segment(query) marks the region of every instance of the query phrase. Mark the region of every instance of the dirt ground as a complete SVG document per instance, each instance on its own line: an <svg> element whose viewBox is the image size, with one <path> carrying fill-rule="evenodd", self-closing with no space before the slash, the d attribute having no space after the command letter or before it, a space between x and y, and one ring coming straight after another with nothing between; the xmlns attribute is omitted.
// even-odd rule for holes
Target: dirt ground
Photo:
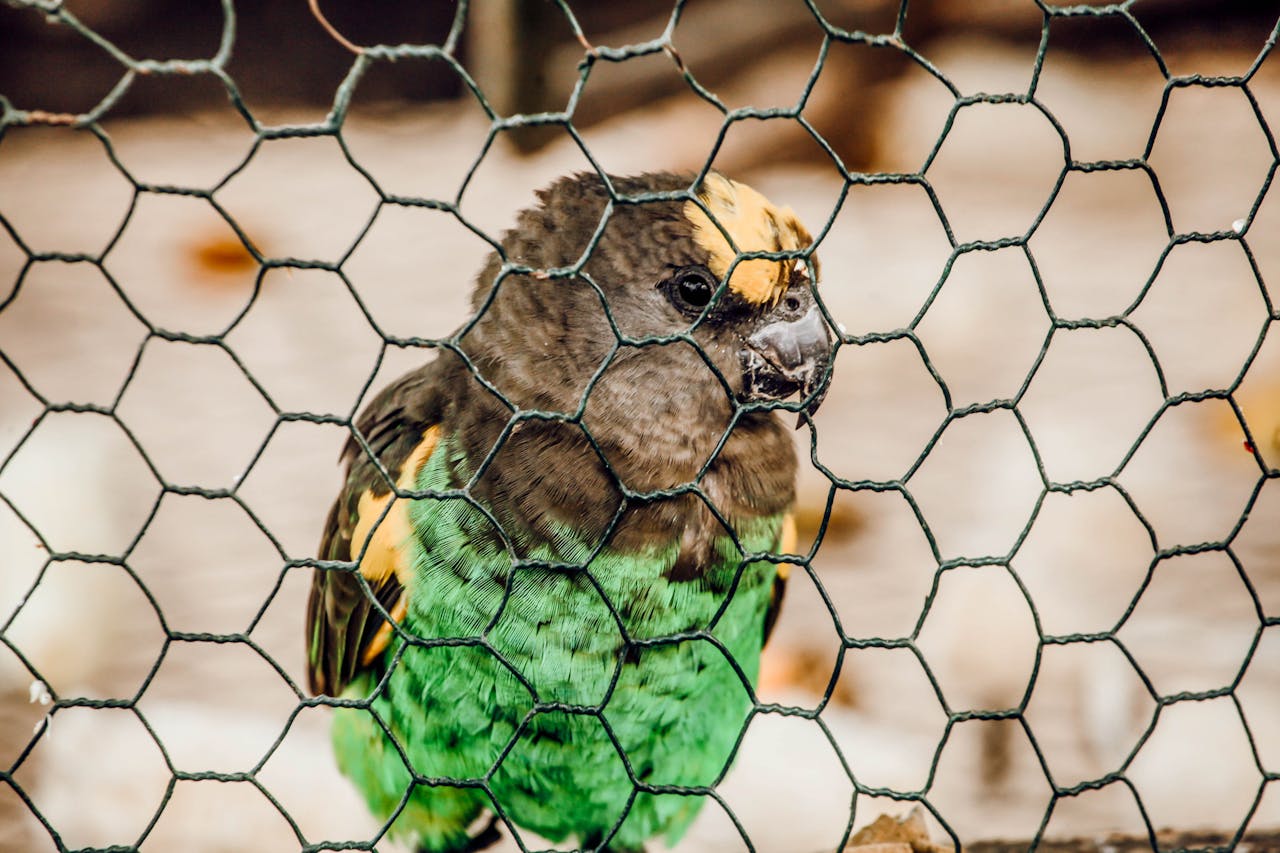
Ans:
<svg viewBox="0 0 1280 853"><path fill-rule="evenodd" d="M759 852L832 849L846 832L922 793L961 840L1146 836L1146 827L1227 832L1280 827L1280 710L1280 490L1267 477L1280 453L1280 349L1269 329L1270 284L1280 273L1274 146L1241 88L1175 88L1148 158L1169 206L1168 224L1144 171L1072 170L1054 195L1065 162L1062 138L1040 110L1016 103L963 108L926 175L947 218L946 228L920 185L854 185L831 220L845 183L829 164L751 162L749 139L725 159L748 181L821 232L822 297L847 336L815 433L797 432L798 449L847 484L809 574L796 572L761 686L764 699L813 709L834 685L819 722L769 713L755 718L722 794ZM384 205L330 137L271 140L214 197L265 255L342 262L368 316L334 273L275 268L260 279L225 222L199 197L133 192L92 135L33 128L9 132L0 144L0 210L33 250L93 254L153 325L199 337L232 328L223 347L150 337L92 264L45 262L26 270L20 295L0 312L0 350L47 399L112 406L147 455L107 416L54 412L26 436L42 405L0 363L0 460L24 443L0 474L0 488L46 541L0 503L0 621L25 598L51 550L127 556L126 560L53 562L5 634L34 663L58 698L138 699L132 709L63 707L47 721L28 672L0 645L0 767L9 768L42 731L14 776L69 849L134 843L168 795L143 851L297 850L285 809L306 841L369 838L377 828L329 758L324 711L298 708L303 671L302 622L309 570L284 565L311 556L337 480L342 427L277 418L276 411L349 414L363 397L430 353L384 345L381 336L444 336L464 319L470 282L488 247L445 213ZM1141 157L1161 105L1162 77L1138 46L1097 60L1050 51L1037 92L1082 163ZM343 135L353 157L389 195L450 196L474 160L488 128L472 104L390 108L357 101ZM121 165L142 182L212 187L249 152L253 135L229 112L103 123ZM585 131L591 154L610 172L697 168L720 122L706 105L682 96ZM877 88L874 137L883 172L920 170L943 129L955 98L925 73L912 73ZM477 227L496 233L552 178L590 165L569 138L529 158L492 146L463 197L462 211ZM1027 90L1035 53L973 38L939 41L928 58L965 93ZM11 787L0 785L0 851L55 850ZM805 76L813 58L787 55L722 94L730 103L757 103ZM1241 74L1261 44L1177 54L1173 73ZM691 853L744 847L727 814L709 806L678 849ZM1280 61L1272 55L1248 86L1263 118L1280 129ZM812 533L832 485L819 466L802 466L801 513ZM953 254L954 243L1023 236L1054 198L1028 245ZM0 231L0 297L24 267L24 254ZM171 770L253 772L257 782L173 781ZM158 501L159 482L235 491L236 501L173 490ZM1234 231L1244 239L1171 241L1173 233ZM1168 406L1181 392L1236 389L1234 394ZM1131 849L1111 839L1091 848L1062 839L1040 849ZM954 714L1012 709L1014 719L983 721ZM271 114L270 123L318 121L321 114ZM1100 487L1071 491L1044 486L1098 480ZM947 413L1017 398L962 418ZM252 642L199 642L241 632ZM1248 849L1278 849L1264 833ZM1023 849L992 841L972 850Z"/></svg>

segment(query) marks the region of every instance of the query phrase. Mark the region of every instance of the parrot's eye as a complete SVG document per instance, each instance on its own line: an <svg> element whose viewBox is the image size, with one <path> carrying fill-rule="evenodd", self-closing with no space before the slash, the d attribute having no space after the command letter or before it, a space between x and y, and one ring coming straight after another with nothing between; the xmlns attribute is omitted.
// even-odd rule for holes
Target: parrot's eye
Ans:
<svg viewBox="0 0 1280 853"><path fill-rule="evenodd" d="M667 289L669 297L676 306L686 311L700 312L710 302L716 288L716 281L708 269L699 266L681 268L671 278Z"/></svg>

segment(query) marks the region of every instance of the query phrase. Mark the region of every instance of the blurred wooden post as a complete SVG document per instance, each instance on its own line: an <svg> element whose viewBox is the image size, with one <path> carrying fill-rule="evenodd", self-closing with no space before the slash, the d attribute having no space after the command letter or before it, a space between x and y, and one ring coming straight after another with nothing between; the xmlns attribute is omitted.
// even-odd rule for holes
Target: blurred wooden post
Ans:
<svg viewBox="0 0 1280 853"><path fill-rule="evenodd" d="M568 24L559 20L564 15L551 0L474 0L470 7L467 25L467 67L495 111L503 116L561 110L564 106L570 92L553 92L548 85L547 60L556 45L558 35L569 32ZM509 131L506 135L522 151L531 151L544 145L558 134L556 126L532 126Z"/></svg>

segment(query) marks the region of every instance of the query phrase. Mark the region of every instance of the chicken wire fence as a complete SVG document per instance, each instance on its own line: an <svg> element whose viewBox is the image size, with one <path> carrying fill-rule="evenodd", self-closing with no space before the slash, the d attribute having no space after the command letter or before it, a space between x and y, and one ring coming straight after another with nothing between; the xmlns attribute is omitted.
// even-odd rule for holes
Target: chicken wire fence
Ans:
<svg viewBox="0 0 1280 853"><path fill-rule="evenodd" d="M1274 176L1277 154L1274 136L1250 87L1253 78L1274 47L1278 30L1274 30L1245 74L1226 77L1178 76L1171 73L1156 45L1132 11L1136 0L1106 5L1057 6L1035 0L1043 23L1029 90L1014 94L965 94L903 37L909 12L906 0L898 7L894 31L880 34L845 30L829 22L816 0L804 3L823 39L817 60L794 105L780 108L729 107L682 63L673 38L686 4L677 0L662 33L651 41L617 46L592 45L567 0L554 2L583 48L576 82L563 111L529 114L499 115L459 58L459 47L468 19L468 2L459 1L447 36L440 44L355 45L330 26L313 3L317 21L354 55L350 68L334 96L332 109L324 120L315 124L263 125L245 103L227 68L235 44L237 19L233 0L221 0L223 27L217 52L207 60L178 61L137 58L83 23L61 0L5 0L11 6L27 10L93 44L118 63L123 75L105 98L86 114L67 114L41 110L39 104L17 103L0 94L0 141L15 129L38 125L65 128L66 134L89 134L98 140L114 168L133 186L134 201L105 249L95 253L40 251L31 248L0 199L0 222L25 258L0 310L10 307L29 284L30 273L36 265L91 265L103 276L119 299L146 329L146 336L115 399L106 405L52 398L27 376L21 359L13 357L0 342L0 357L42 409L29 428L25 428L0 459L0 474L19 457L50 414L78 413L111 419L144 461L161 488L151 508L147 523L153 520L166 493L235 502L273 544L283 562L282 580L289 571L358 572L356 563L292 558L274 536L271 528L239 494L239 486L217 488L169 482L148 453L148 448L116 410L136 374L147 342L155 339L217 349L227 354L274 412L275 429L292 421L336 425L349 431L366 453L373 452L355 425L358 406L341 413L292 411L276 402L227 338L255 304L263 289L263 277L272 269L322 269L339 276L365 319L382 337L382 357L393 348L446 349L464 356L459 344L461 332L442 338L394 336L383 331L344 270L344 262L371 230L376 212L336 263L266 255L255 245L232 213L220 202L219 191L247 167L264 142L286 138L328 137L337 141L350 165L379 195L379 211L388 207L425 208L445 213L500 251L498 241L470 221L462 208L461 197L487 153L503 133L538 125L562 127L602 178L606 174L574 125L575 109L596 68L643 57L666 56L691 90L723 115L720 137L697 181L705 174L727 132L737 123L761 120L792 122L805 130L825 154L831 169L839 172L844 186L826 222L817 224L814 246L797 252L739 254L739 259L805 257L821 248L852 188L863 185L911 184L926 192L950 245L950 257L913 321L902 328L866 334L844 333L838 317L824 307L824 315L837 338L837 350L903 340L913 346L946 402L947 413L903 475L887 480L849 480L822 463L818 455L819 434L809 417L811 462L830 482L831 488L812 548L805 555L747 554L741 565L760 559L794 564L820 592L824 581L812 564L828 528L837 492L895 492L907 501L936 561L932 582L913 633L902 637L865 637L843 618L829 597L823 598L841 642L834 673L827 681L824 696L813 708L763 702L755 692L740 665L725 652L751 698L751 708L739 735L739 746L752 720L764 714L808 719L822 730L856 792L851 802L841 846L852 836L855 820L865 824L871 797L918 803L934 818L952 843L962 843L945 813L930 800L939 758L956 725L972 720L1010 721L1021 729L1034 751L1052 794L1036 833L1027 843L1037 847L1060 801L1112 785L1127 787L1136 801L1150 846L1157 847L1157 829L1143 804L1142 793L1127 774L1131 764L1153 734L1165 710L1174 704L1222 699L1231 701L1242 724L1258 775L1257 793L1239 825L1224 825L1221 841L1229 848L1240 841L1269 784L1280 780L1280 769L1268 767L1260 755L1251 718L1237 696L1238 687L1253 662L1266 629L1280 624L1280 615L1268 615L1250 574L1232 547L1268 480L1276 477L1262 450L1275 436L1256 434L1234 396L1264 344L1271 323L1277 318L1251 245L1253 222ZM1163 402L1140 429L1119 465L1109 474L1085 481L1056 482L1051 478L1041 458L1035 433L1021 413L1020 403L1045 358L1055 334L1082 329L1125 329L1143 346L1154 370ZM1168 242L1138 295L1126 309L1111 316L1068 319L1055 312L1029 242L1052 207L1069 174L1123 171L1137 173L1149 180L1163 216ZM388 193L345 143L344 125L352 99L366 73L376 65L414 59L446 63L487 116L490 129L455 196L448 199L404 196ZM151 194L192 196L211 206L233 231L260 267L252 297L229 326L217 334L198 335L162 327L148 317L116 279L107 260L129 221L140 197ZM1029 537L1045 500L1054 493L1072 494L1108 489L1122 498L1149 538L1154 554L1122 617L1111 629L1089 633L1054 634L1043 628L1035 599L1010 562ZM1020 388L1013 396L970 405L955 405L944 372L937 367L916 327L942 291L957 260L971 253L994 252L1005 248L1024 253L1034 275L1038 296L1051 325ZM1141 307L1172 250L1186 243L1235 243L1248 259L1265 312L1260 329L1231 384L1189 392L1172 391L1156 349L1131 316ZM1229 406L1245 438L1245 450L1258 466L1255 486L1237 522L1224 538L1191 545L1162 545L1156 529L1118 478L1163 416L1172 408L1219 399ZM867 173L851 170L806 117L806 102L824 68L830 49L838 43L860 44L899 54L944 85L955 99L947 121L919 172ZM1083 161L1073 158L1067 131L1036 93L1054 23L1065 18L1110 18L1133 30L1164 76L1163 97L1143 155L1129 160ZM980 105L1016 105L1043 115L1061 138L1064 163L1047 199L1023 234L1000 239L964 242L956 238L948 215L930 183L930 168L962 110ZM1175 557L1209 552L1225 554L1249 594L1255 619L1251 642L1232 679L1213 689L1161 694L1118 633L1135 610L1162 563ZM1035 508L1008 553L979 557L947 558L939 547L927 516L912 494L913 478L951 425L964 419L1000 411L1011 413L1035 459L1041 487ZM1172 92L1193 87L1236 89L1247 98L1270 152L1271 164L1246 214L1228 230L1177 232L1159 177L1148 161ZM1018 703L1006 708L976 711L955 709L950 703L917 640L946 572L994 566L1006 572L1018 586L1035 621L1038 638L1036 665ZM1109 773L1075 784L1057 782L1025 713L1036 687L1041 658L1046 648L1075 644L1108 644L1123 653L1156 707L1137 742ZM209 189L147 183L137 179L116 154L113 139L99 123L141 77L202 75L216 79L255 138L248 154ZM904 649L917 660L947 718L924 785L916 789L899 790L867 784L859 778L857 756L844 754L825 717L846 652L865 649ZM381 842L391 820L373 838L341 839L307 837L286 806L258 779L260 770L285 738L287 727L257 765L244 773L183 770L171 759L163 739L134 698L97 699L57 693L48 694L48 714L10 765L0 770L0 783L12 790L60 851L68 849L57 825L49 820L24 786L20 772L44 738L57 729L58 713L71 708L122 709L134 715L164 756L170 780L160 806L135 842L103 849L132 850L145 843L179 782L199 780L249 784L256 787L290 825L302 850L369 849ZM59 551L43 535L39 525L25 515L22 501L2 492L0 499L49 551L44 567L11 612L0 614L0 643L24 665L38 692L51 683L8 632L51 568L61 562L105 564L129 575L157 611L165 636L163 650L143 681L140 697L172 648L179 644L243 644L265 659L298 699L293 716L317 705L371 707L373 699L338 699L312 696L288 673L296 661L280 662L256 642L251 632L273 599L269 597L245 631L229 633L177 631L166 622L164 608L131 565L131 555L146 531L145 523L122 553L104 554ZM633 785L632 797L616 821L610 837L620 828L637 796L668 795L708 798L708 808L723 809L748 849L755 849L743 822L716 787L657 785L637 776L604 713L607 701L599 706L571 709L598 719L617 749ZM416 785L474 787L486 792L500 821L523 850L529 849L519 830L504 813L503 802L490 788L490 781L519 736L519 730L487 775L474 779L436 778L427 767L412 770ZM534 703L522 727L538 713L565 710L556 703L541 701L529 680L482 636L468 641L498 658L529 691ZM572 268L545 271L529 270L506 258L500 275L541 275L559 278L585 277L581 268L589 252ZM583 413L521 411L508 402L513 414L511 428L525 418L549 418L577 422ZM638 203L665 196L615 197L611 206ZM845 286L838 271L829 270L825 288ZM670 339L636 342L641 346L678 340L694 343L687 332ZM375 392L376 364L359 396ZM720 644L709 629L686 637ZM271 441L268 435L245 470L251 469ZM408 638L409 643L428 647L442 642ZM366 591L379 613L387 613L365 585ZM708 499L697 483L686 489ZM604 601L615 619L620 619L613 602ZM590 241L593 250L603 230L603 224ZM781 404L781 408L798 411L800 403ZM396 492L403 499L430 495ZM406 807L411 788L395 813ZM605 311L616 331L612 313L606 304ZM396 735L380 721L392 739ZM679 195L692 200L692 192Z"/></svg>

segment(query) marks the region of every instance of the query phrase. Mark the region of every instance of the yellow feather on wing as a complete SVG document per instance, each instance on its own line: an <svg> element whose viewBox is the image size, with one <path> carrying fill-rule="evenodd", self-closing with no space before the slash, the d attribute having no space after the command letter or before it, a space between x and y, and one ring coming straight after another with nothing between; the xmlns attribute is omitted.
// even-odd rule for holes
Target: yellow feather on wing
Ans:
<svg viewBox="0 0 1280 853"><path fill-rule="evenodd" d="M409 582L408 545L412 530L408 516L408 500L396 498L396 493L415 489L419 471L434 450L439 438L440 429L438 425L429 428L423 432L421 441L405 463L396 482L396 490L377 498L369 490L361 495L358 507L358 520L352 539L350 560L360 559L360 573L372 584L384 582L392 572L402 587L400 594L389 613L395 623L402 621L407 611ZM369 666L385 651L392 634L392 622L384 622L361 653L361 666Z"/></svg>

